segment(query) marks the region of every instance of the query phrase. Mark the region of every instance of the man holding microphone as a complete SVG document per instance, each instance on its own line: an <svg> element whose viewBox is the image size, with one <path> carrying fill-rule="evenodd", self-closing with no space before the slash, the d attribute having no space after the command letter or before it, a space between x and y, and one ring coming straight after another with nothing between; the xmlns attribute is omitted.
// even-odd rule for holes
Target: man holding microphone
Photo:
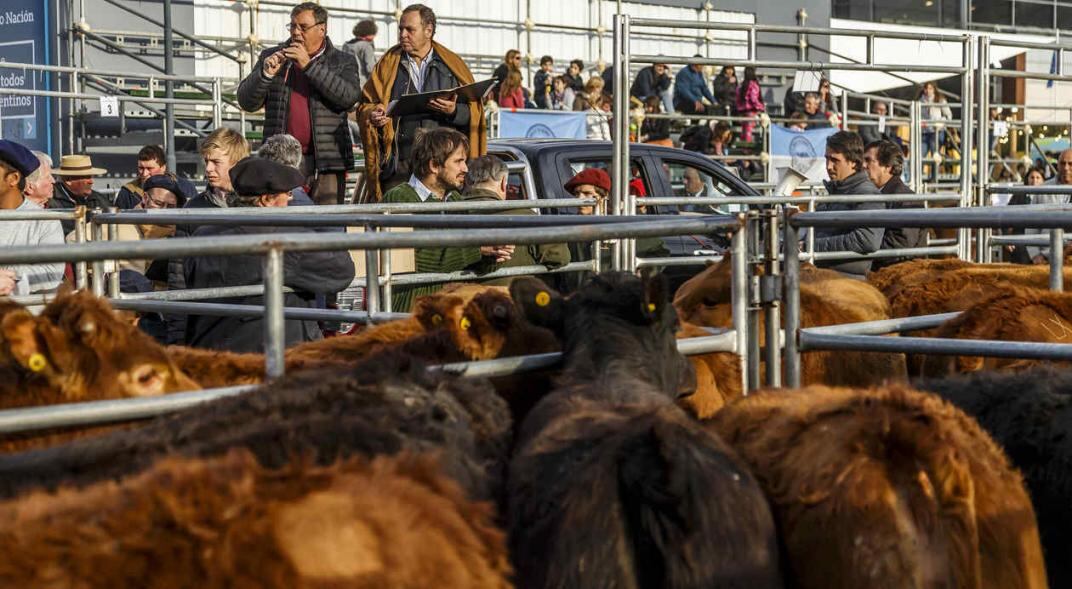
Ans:
<svg viewBox="0 0 1072 589"><path fill-rule="evenodd" d="M294 136L302 145L303 169L313 200L319 204L341 204L345 186L345 172L354 169L353 143L347 121L347 113L357 102L360 96L358 66L353 56L334 47L327 35L327 11L318 4L306 2L292 8L288 42L262 52L255 67L239 86L237 96L240 106L248 112L265 108L264 137L284 133Z"/></svg>

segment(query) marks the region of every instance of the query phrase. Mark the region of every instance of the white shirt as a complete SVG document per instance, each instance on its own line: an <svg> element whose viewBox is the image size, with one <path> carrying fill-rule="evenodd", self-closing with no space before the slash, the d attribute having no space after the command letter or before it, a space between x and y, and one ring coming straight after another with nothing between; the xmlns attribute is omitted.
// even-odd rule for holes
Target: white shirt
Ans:
<svg viewBox="0 0 1072 589"><path fill-rule="evenodd" d="M60 220L36 220L34 221L6 221L0 235L0 247L10 247L52 245L60 245L64 243ZM37 264L15 265L6 267L15 272L17 280L13 295L23 295L54 290L63 281L65 265L61 263L39 263ZM21 205L14 210L22 211L39 211L43 208L28 199L24 199Z"/></svg>
<svg viewBox="0 0 1072 589"><path fill-rule="evenodd" d="M412 174L408 182L409 186L413 187L422 202L427 202L430 198L434 200L442 200L418 178Z"/></svg>
<svg viewBox="0 0 1072 589"><path fill-rule="evenodd" d="M405 64L413 89L418 93L423 91L424 82L428 66L432 60L434 53L434 49L429 49L428 53L419 65L414 58L407 53Z"/></svg>

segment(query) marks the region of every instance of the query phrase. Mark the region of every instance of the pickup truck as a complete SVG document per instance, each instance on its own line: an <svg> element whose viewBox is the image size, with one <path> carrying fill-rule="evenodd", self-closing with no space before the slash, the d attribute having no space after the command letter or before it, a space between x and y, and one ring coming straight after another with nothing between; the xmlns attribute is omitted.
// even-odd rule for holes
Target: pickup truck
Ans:
<svg viewBox="0 0 1072 589"><path fill-rule="evenodd" d="M554 139L496 139L489 142L488 153L497 156L507 163L509 172L508 199L519 201L552 198L571 198L564 188L565 183L578 172L587 167L611 168L613 143L605 141ZM631 144L630 151L635 179L639 179L645 196L726 195L759 196L758 192L720 163L694 152L647 144ZM727 243L716 236L677 236L662 239L671 256L689 256L719 252ZM364 287L355 285L340 296L340 308L362 308ZM413 268L412 252L396 250L391 254L394 273L412 272ZM702 266L667 267L673 288L702 268ZM541 214L577 214L576 208L540 209ZM364 275L364 255L354 256L359 275ZM564 280L555 284L564 290L570 290L571 284ZM739 210L738 206L719 208L723 211ZM687 188L686 176L690 178L692 186Z"/></svg>
<svg viewBox="0 0 1072 589"><path fill-rule="evenodd" d="M521 201L533 199L570 198L564 187L568 180L585 168L596 167L612 170L613 144L607 141L552 139L498 139L489 142L488 153L497 156L506 162L510 173L508 184L508 199ZM637 196L702 196L715 197L723 195L760 196L757 191L720 163L694 152L648 144L631 144L632 188L642 187ZM728 239L719 235L662 237L662 242L671 257L678 257L719 253L728 246ZM723 207L647 207L647 211L652 213L729 212L741 210L736 204ZM702 266L666 268L675 286L699 270ZM542 209L548 214L577 214L576 208Z"/></svg>
<svg viewBox="0 0 1072 589"><path fill-rule="evenodd" d="M574 175L585 168L596 167L611 170L613 143L604 141L554 139L497 139L489 142L488 153L503 159L511 169L509 198L519 200L542 198L571 198L563 186ZM723 165L698 153L649 144L631 144L630 153L634 179L640 179L644 189L642 196L684 196L698 192L704 196L735 195L756 196L760 194ZM695 171L699 184L690 192L686 187L686 176L690 170ZM574 209L563 209L567 213L575 213Z"/></svg>

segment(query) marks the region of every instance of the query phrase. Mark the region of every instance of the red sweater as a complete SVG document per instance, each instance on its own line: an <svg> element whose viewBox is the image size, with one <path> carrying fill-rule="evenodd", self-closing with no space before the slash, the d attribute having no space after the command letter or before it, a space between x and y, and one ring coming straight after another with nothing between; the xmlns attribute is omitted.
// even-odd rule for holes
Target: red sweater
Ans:
<svg viewBox="0 0 1072 589"><path fill-rule="evenodd" d="M521 109L525 108L524 96L522 90L519 88L507 95L500 95L499 104L500 108L516 108Z"/></svg>

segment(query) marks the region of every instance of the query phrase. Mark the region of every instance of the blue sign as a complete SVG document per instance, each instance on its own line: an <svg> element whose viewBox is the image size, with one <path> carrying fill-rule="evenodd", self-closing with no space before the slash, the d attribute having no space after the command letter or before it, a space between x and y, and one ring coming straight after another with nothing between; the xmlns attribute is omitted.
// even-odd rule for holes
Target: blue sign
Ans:
<svg viewBox="0 0 1072 589"><path fill-rule="evenodd" d="M816 182L826 179L824 160L827 139L839 130L835 128L827 128L807 130L803 131L772 125L771 130L771 165L775 169L788 167L808 177L809 181Z"/></svg>
<svg viewBox="0 0 1072 589"><path fill-rule="evenodd" d="M51 152L49 98L19 93L19 90L49 90L48 76L43 72L17 68L5 67L3 63L49 64L50 60L47 31L48 27L48 9L45 0L4 0L0 9L0 132L4 139L14 140L31 148Z"/></svg>
<svg viewBox="0 0 1072 589"><path fill-rule="evenodd" d="M500 110L499 131L499 137L506 138L552 138L583 139L587 138L586 116L584 112L562 111L534 110L529 109L516 111L508 110Z"/></svg>

